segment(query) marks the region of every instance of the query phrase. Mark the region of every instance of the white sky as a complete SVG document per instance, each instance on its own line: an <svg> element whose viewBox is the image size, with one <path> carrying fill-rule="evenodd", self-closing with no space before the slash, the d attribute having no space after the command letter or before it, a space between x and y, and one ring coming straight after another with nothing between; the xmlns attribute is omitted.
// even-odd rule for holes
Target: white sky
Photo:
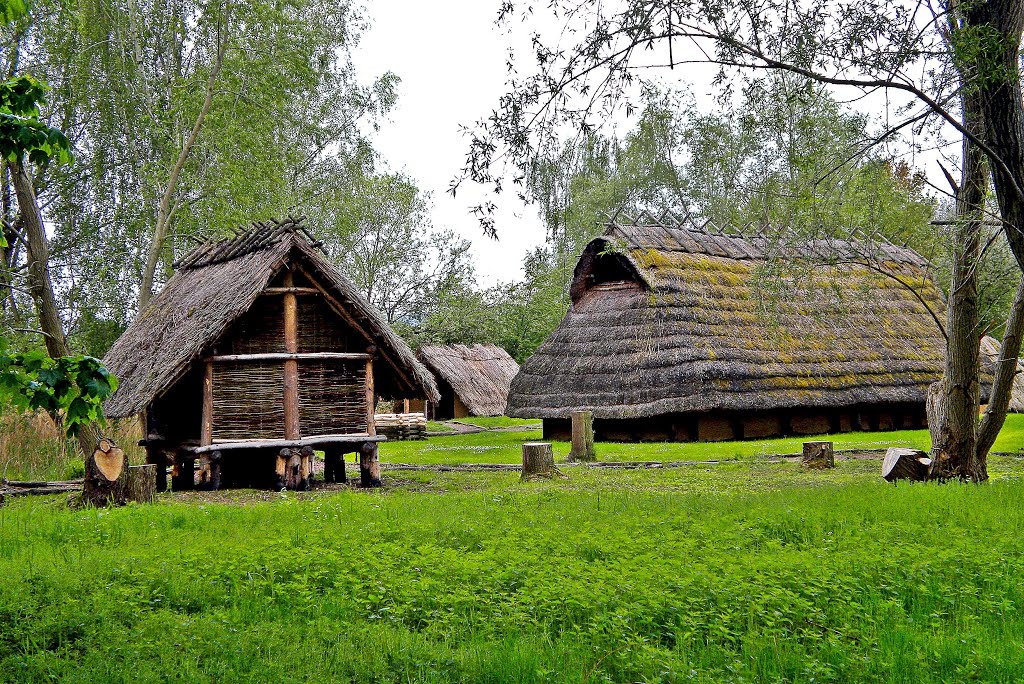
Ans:
<svg viewBox="0 0 1024 684"><path fill-rule="evenodd" d="M352 55L362 80L367 83L388 70L401 77L398 105L373 139L391 171L403 171L415 179L420 188L432 194L434 226L450 228L473 243L473 255L481 285L521 278L521 260L527 250L544 242L544 231L534 207L522 205L512 188L492 199L499 207L497 218L498 242L485 236L469 208L486 198L486 189L467 183L454 198L446 192L450 182L460 169L469 144L459 129L487 116L506 89L508 45L515 39L523 67L529 58L528 34L531 27L519 26L514 36L494 26L500 0L442 0L438 3L413 0L372 0L367 9L373 23ZM658 70L669 86L688 89L702 109L711 106L713 66L688 64L673 71ZM856 109L875 117L885 115L887 101L881 93L851 103ZM908 160L931 177L938 174L935 151ZM560 30L560 21L552 19L550 29ZM852 92L835 91L840 101ZM534 17L546 31L546 19ZM677 52L686 52L685 46L677 46Z"/></svg>
<svg viewBox="0 0 1024 684"><path fill-rule="evenodd" d="M486 237L469 209L486 196L480 188L464 187L454 199L446 190L461 167L468 145L459 127L469 126L489 113L505 89L508 38L494 26L499 0L449 0L445 2L425 2L413 0L373 0L367 8L373 23L354 52L354 61L363 81L368 81L389 70L401 77L397 107L375 136L375 146L394 171L404 171L416 180L420 188L432 194L434 226L450 228L472 242L478 276L482 285L521 278L521 259L528 249L544 242L544 230L535 208L522 205L511 189L492 199L500 207L497 218L498 242Z"/></svg>

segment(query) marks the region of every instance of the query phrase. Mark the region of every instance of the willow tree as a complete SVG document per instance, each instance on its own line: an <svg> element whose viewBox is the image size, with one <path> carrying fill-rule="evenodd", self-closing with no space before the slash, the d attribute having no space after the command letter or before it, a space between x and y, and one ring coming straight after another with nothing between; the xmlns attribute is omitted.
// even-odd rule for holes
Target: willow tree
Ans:
<svg viewBox="0 0 1024 684"><path fill-rule="evenodd" d="M695 63L715 65L719 70L718 84L729 87L735 74L777 71L840 89L852 97L897 100L887 127L867 146L932 127L945 127L965 140L960 179L952 183L958 210L953 231L960 268L955 271L949 309L947 365L940 391L944 427L936 434L934 475L979 481L987 477L983 447L990 435L979 441L977 414L979 354L974 260L980 255L979 232L985 219L984 189L990 177L1004 234L1017 263L1024 267L1024 121L1019 58L1024 22L1024 3L1020 0L923 1L846 0L828 3L769 0L754 4L739 0L628 0L613 5L591 0L555 0L535 7L531 0L510 0L503 5L499 21L509 23L549 9L566 22L567 28L554 43L539 35L531 42L538 72L524 77L512 72L507 93L473 137L463 177L479 182L500 184L499 160L512 159L520 175L566 130L586 131L628 103L639 76ZM1002 397L997 395L984 431L997 430L1005 414ZM1017 356L1019 338L1008 335L1003 346L1003 367ZM1024 306L1019 297L1013 309Z"/></svg>

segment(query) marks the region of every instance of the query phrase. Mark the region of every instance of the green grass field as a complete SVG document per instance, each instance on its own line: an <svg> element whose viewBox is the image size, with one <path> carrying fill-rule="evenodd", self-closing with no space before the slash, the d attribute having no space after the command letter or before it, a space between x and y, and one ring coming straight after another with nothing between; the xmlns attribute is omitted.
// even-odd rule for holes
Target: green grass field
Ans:
<svg viewBox="0 0 1024 684"><path fill-rule="evenodd" d="M1024 459L992 457L988 485L888 485L878 477L879 460L844 460L830 472L804 472L793 462L769 463L752 447L735 462L654 470L565 469L567 478L522 484L515 473L385 470L383 491L337 489L300 495L245 491L162 495L156 505L104 510L68 510L62 497L10 500L0 513L0 681L141 682L253 682L280 681L401 682L1017 682L1024 674ZM523 433L483 433L443 441L451 459L464 459L487 446L485 438L507 440L484 461L515 455ZM425 462L442 457L435 441L387 445L384 459ZM608 461L650 449L682 459L702 458L687 445L600 446ZM1002 451L1019 449L1019 420L1003 436Z"/></svg>
<svg viewBox="0 0 1024 684"><path fill-rule="evenodd" d="M883 449L893 446L908 446L928 450L929 436L926 430L913 431L865 432L753 441L705 443L654 443L632 444L600 443L596 445L597 459L609 461L690 461L736 459L747 460L770 455L800 453L802 442L818 439L832 441L837 449ZM426 442L392 442L381 445L381 460L418 464L493 463L520 463L522 442L540 440L540 430L529 432L491 432L431 438ZM1015 453L1024 447L1024 414L1010 414L994 447L994 451ZM554 443L555 458L564 460L569 451L569 443ZM478 423L491 428L486 421L496 419L472 419ZM537 421L520 421L526 424Z"/></svg>

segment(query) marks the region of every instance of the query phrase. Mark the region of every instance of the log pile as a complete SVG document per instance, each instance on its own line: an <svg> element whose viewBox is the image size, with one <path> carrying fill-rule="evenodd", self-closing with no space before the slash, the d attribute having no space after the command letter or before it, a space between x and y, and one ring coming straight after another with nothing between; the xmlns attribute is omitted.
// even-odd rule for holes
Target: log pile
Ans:
<svg viewBox="0 0 1024 684"><path fill-rule="evenodd" d="M922 481L927 479L929 468L931 460L925 452L914 449L896 447L887 449L882 466L882 477L889 482L895 482L899 480Z"/></svg>
<svg viewBox="0 0 1024 684"><path fill-rule="evenodd" d="M411 440L426 440L427 422L425 414L421 413L406 413L402 414L392 413L385 414L375 414L374 419L377 434L385 435L390 440L400 441Z"/></svg>

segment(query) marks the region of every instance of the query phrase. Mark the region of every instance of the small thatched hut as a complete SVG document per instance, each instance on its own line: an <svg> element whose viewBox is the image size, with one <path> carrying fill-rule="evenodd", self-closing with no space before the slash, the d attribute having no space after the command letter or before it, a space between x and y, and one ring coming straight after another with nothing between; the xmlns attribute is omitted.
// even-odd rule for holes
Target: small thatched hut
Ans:
<svg viewBox="0 0 1024 684"><path fill-rule="evenodd" d="M945 341L938 322L943 314L942 296L925 274L925 261L913 251L886 243L829 240L790 248L769 237L731 234L697 225L688 219L667 225L655 221L610 223L604 234L586 247L575 269L568 314L512 381L507 412L510 416L543 418L546 439L568 436L572 410L592 410L598 440L718 440L924 426L926 387L941 376Z"/></svg>
<svg viewBox="0 0 1024 684"><path fill-rule="evenodd" d="M434 379L379 314L319 252L299 219L259 223L230 239L202 244L177 264L177 272L112 347L103 361L120 380L119 390L105 403L106 414L114 418L145 414L145 444L150 462L160 465L171 459L180 475L175 487L190 488L194 461L215 457L225 481L273 484L282 449L322 448L335 463L344 452L375 453L374 407L376 394L438 398ZM280 459L275 477L282 479Z"/></svg>
<svg viewBox="0 0 1024 684"><path fill-rule="evenodd" d="M984 370L990 373L995 374L1001 348L1001 343L990 336L984 336L981 341L980 351ZM1013 382L1008 412L1024 413L1024 361L1018 359L1016 374Z"/></svg>
<svg viewBox="0 0 1024 684"><path fill-rule="evenodd" d="M510 385L513 378L519 370L518 364L504 349L492 344L477 344L473 345L425 345L419 349L418 358L436 375L441 399L434 405L432 417L439 420L472 416L500 416L504 414Z"/></svg>

